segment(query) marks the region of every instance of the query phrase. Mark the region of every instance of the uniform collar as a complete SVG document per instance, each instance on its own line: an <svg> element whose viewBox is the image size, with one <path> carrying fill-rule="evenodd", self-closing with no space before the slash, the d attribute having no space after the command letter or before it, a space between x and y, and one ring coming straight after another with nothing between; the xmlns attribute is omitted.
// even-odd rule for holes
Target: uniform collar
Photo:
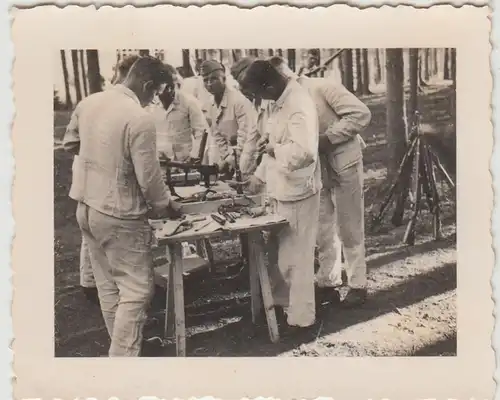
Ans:
<svg viewBox="0 0 500 400"><path fill-rule="evenodd" d="M274 105L280 109L283 105L286 99L297 83L294 79L289 79L288 83L280 97L275 101Z"/></svg>
<svg viewBox="0 0 500 400"><path fill-rule="evenodd" d="M140 105L140 102L136 94L130 89L122 84L117 84L112 88L121 92L132 99Z"/></svg>

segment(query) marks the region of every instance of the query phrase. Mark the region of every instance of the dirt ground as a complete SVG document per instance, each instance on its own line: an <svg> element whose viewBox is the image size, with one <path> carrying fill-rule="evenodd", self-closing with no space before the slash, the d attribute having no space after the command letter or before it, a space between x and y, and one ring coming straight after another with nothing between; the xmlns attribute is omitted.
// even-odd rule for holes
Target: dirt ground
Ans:
<svg viewBox="0 0 500 400"><path fill-rule="evenodd" d="M299 337L283 337L278 345L270 343L267 331L254 328L250 321L250 304L248 276L237 260L227 266L217 268L213 274L203 271L185 277L188 340L187 356L456 356L456 220L454 194L443 182L438 182L442 198L443 240L433 241L431 219L428 210L424 205L417 228L417 243L413 246L406 246L401 243L405 227L395 228L386 220L376 233L370 230L372 216L378 210L385 195L386 181L384 163L389 157L385 140L385 108L383 95L372 95L363 99L372 111L372 123L363 135L368 145L365 151L365 173L366 241L369 299L363 307L355 310L346 310L327 304L321 307L314 330ZM75 219L75 204L68 196L71 179L71 158L58 147L68 117L67 113L55 113L54 183L55 301L55 355L59 357L93 357L106 355L109 341L99 309L86 301L78 286L80 234ZM454 133L449 112L451 89L445 85L425 88L426 93L421 96L421 111L426 129L446 137L447 143ZM146 337L161 336L163 326L164 292L158 288L146 330ZM214 242L216 260L236 259L239 253L238 241ZM160 356L174 355L174 345L168 342ZM443 153L443 160L452 170L453 157Z"/></svg>

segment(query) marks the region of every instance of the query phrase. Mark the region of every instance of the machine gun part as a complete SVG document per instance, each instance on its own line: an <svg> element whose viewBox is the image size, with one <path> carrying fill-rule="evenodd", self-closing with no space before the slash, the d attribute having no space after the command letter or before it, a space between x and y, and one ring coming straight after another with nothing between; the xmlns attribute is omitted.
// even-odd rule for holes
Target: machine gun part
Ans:
<svg viewBox="0 0 500 400"><path fill-rule="evenodd" d="M226 221L222 216L212 213L211 215L212 219L221 225L225 225Z"/></svg>

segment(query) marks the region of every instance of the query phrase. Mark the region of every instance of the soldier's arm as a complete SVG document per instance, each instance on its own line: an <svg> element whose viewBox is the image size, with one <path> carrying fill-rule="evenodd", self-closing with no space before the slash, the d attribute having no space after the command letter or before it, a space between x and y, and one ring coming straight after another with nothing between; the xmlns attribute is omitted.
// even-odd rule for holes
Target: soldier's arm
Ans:
<svg viewBox="0 0 500 400"><path fill-rule="evenodd" d="M80 150L80 138L78 124L79 124L78 120L78 116L80 108L80 102L73 112L69 123L66 128L66 131L63 140L63 148L70 153L74 155L78 155Z"/></svg>
<svg viewBox="0 0 500 400"><path fill-rule="evenodd" d="M190 153L191 158L197 158L199 154L199 149L204 131L209 128L205 117L199 103L196 99L193 98L189 100L188 108L190 125L192 130L193 136L193 144L191 154Z"/></svg>
<svg viewBox="0 0 500 400"><path fill-rule="evenodd" d="M274 150L276 160L279 167L289 172L306 167L313 163L317 156L318 136L314 129L315 126L307 119L318 118L314 114L309 115L305 112L301 111L292 114L287 123L287 139L283 144L277 145Z"/></svg>
<svg viewBox="0 0 500 400"><path fill-rule="evenodd" d="M251 102L247 99L243 98L241 103L236 106L235 113L238 125L237 142L237 155L238 153L240 167L242 174L247 175L254 169L254 165L257 158L257 142L260 136L257 127L257 113Z"/></svg>
<svg viewBox="0 0 500 400"><path fill-rule="evenodd" d="M129 130L128 135L130 152L136 177L142 193L146 202L155 214L160 215L164 213L170 202L170 196L167 188L163 180L159 160L156 153L156 132L154 122L151 117L148 115L135 119L129 126Z"/></svg>
<svg viewBox="0 0 500 400"><path fill-rule="evenodd" d="M328 84L322 85L320 89L326 101L333 110L340 118L340 119L329 126L326 131L321 133L326 134L330 142L334 145L347 141L363 131L369 125L371 118L371 113L368 107L352 93L339 83L333 82L329 82Z"/></svg>

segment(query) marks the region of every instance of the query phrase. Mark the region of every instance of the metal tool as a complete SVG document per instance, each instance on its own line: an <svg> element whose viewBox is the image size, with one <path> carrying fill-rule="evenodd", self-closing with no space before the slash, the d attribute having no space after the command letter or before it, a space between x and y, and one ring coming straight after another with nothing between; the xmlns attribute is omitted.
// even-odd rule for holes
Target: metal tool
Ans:
<svg viewBox="0 0 500 400"><path fill-rule="evenodd" d="M211 224L209 223L212 223L212 219L211 219L205 223L194 229L195 232L197 232L202 229Z"/></svg>
<svg viewBox="0 0 500 400"><path fill-rule="evenodd" d="M212 219L221 225L225 225L226 221L227 220L223 217L219 215L213 213L210 215L212 218Z"/></svg>

